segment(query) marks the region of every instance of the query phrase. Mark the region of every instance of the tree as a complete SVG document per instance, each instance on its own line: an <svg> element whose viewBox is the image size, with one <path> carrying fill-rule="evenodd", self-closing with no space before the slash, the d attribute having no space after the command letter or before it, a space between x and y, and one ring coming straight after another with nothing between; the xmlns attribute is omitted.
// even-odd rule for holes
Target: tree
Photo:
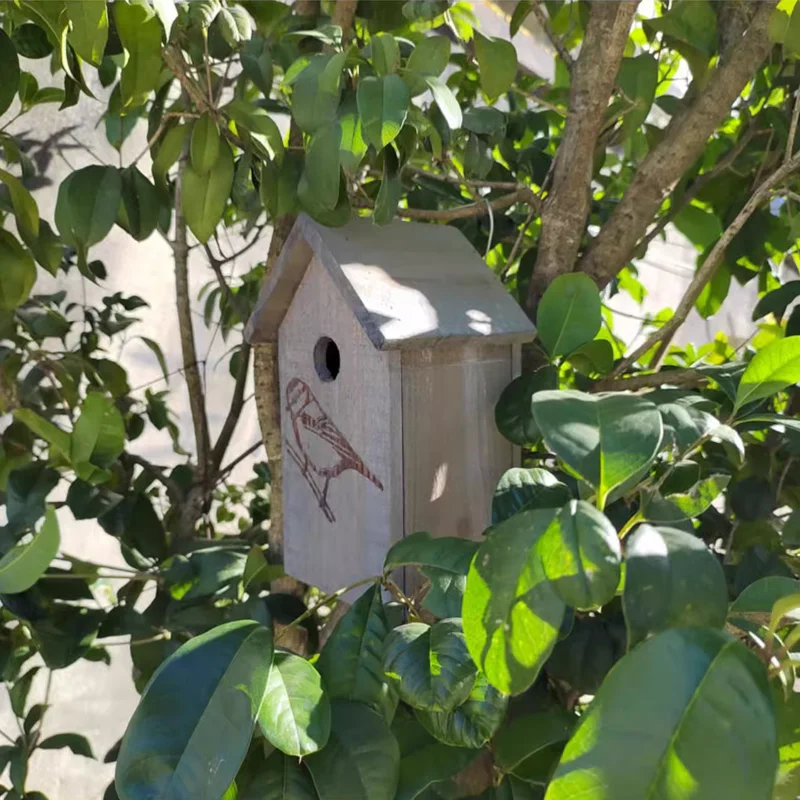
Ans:
<svg viewBox="0 0 800 800"><path fill-rule="evenodd" d="M396 2L98 2L14 0L2 7L0 112L21 115L36 104L91 102L86 76L94 69L110 92L106 117L109 140L118 143L146 115L153 181L134 162L77 169L60 186L54 228L42 219L26 184L36 171L23 146L3 127L3 260L0 275L2 404L13 420L3 433L0 477L6 509L0 565L3 671L21 731L0 753L10 767L10 797L38 797L26 787L28 757L37 747L89 752L79 734L42 739L43 706L27 704L37 654L49 670L103 655L110 635L129 640L142 699L118 751L116 790L120 798L591 798L794 798L800 793L798 709L793 662L798 645L798 396L800 337L796 272L800 17L794 2L661 1L650 18L636 2L519 2L509 32L536 18L559 56L553 86L520 68L514 45L476 31L469 4L428 0ZM497 401L496 420L501 433L524 449L525 465L504 475L492 501L492 526L478 542L416 532L387 553L384 572L325 598L281 577L280 470L261 466L247 487L225 486L232 432L243 411L251 356L269 465L280 464L275 352L238 342L230 361L234 384L230 413L215 438L209 429L191 317L188 252L201 247L216 278L207 295L207 319L236 337L300 210L333 227L359 212L384 225L397 216L459 227L538 325L523 371ZM175 431L164 393L130 389L124 369L102 353L144 300L119 294L93 309L36 290L38 268L102 283L106 268L89 253L117 224L137 240L163 234L172 245L184 367L195 437L190 458L176 441L173 467L150 465L130 448L145 426ZM696 277L673 313L644 321L648 336L631 352L616 336L607 298L619 291L642 296L634 261L671 223L698 248ZM735 348L723 334L700 346L672 347L672 337L693 307L708 317L722 304L732 279L758 282L757 333ZM57 506L119 539L128 569L59 560ZM356 587L363 592L336 624L315 660L322 610ZM234 256L255 255L267 226L273 228L266 260L235 282L222 269ZM100 574L126 579L108 612L93 604L92 584ZM40 87L19 58L49 58L63 87ZM420 570L428 593L408 598L389 578L399 568ZM143 611L138 601L145 583L156 583L155 599ZM226 536L215 523L234 518L240 533ZM220 231L239 239L236 252L220 247ZM285 649L303 629L303 656ZM63 481L70 485L63 503L51 497Z"/></svg>

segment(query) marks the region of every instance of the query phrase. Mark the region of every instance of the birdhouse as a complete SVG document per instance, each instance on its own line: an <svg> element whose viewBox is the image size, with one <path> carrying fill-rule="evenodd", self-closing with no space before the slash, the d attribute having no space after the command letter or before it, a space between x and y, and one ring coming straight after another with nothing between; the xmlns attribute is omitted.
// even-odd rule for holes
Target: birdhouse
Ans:
<svg viewBox="0 0 800 800"><path fill-rule="evenodd" d="M246 333L252 343L277 341L283 454L284 561L287 574L329 592L380 572L387 549L401 538L422 529L436 535L478 538L489 524L492 493L501 475L518 461L518 451L495 430L494 407L501 392L519 371L520 345L535 335L531 322L460 232L453 227L396 221L382 228L361 217L338 229L326 228L301 215L261 293Z"/></svg>

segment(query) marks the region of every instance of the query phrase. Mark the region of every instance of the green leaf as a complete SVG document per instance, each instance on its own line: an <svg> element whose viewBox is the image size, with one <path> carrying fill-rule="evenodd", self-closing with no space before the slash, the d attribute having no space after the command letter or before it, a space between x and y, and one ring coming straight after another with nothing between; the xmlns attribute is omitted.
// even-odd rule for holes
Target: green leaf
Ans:
<svg viewBox="0 0 800 800"><path fill-rule="evenodd" d="M396 72L400 61L400 49L396 39L390 33L378 33L371 39L370 46L371 55L370 59L377 75L382 76L388 75Z"/></svg>
<svg viewBox="0 0 800 800"><path fill-rule="evenodd" d="M58 521L54 510L48 506L45 515L45 520L41 528L28 543L16 545L0 559L0 594L15 594L23 592L32 587L46 571L52 561L57 555L60 543L60 537Z"/></svg>
<svg viewBox="0 0 800 800"><path fill-rule="evenodd" d="M102 60L108 37L108 14L105 0L70 0L65 6L71 29L68 35L68 40L79 57L95 66L99 66Z"/></svg>
<svg viewBox="0 0 800 800"><path fill-rule="evenodd" d="M37 270L33 259L10 232L0 229L0 262L3 266L0 270L0 308L7 311L11 311L23 304L28 298L31 290L36 280Z"/></svg>
<svg viewBox="0 0 800 800"><path fill-rule="evenodd" d="M796 5L790 16L783 40L785 56L794 56L800 53L800 11Z"/></svg>
<svg viewBox="0 0 800 800"><path fill-rule="evenodd" d="M20 79L20 73L19 58L13 43L5 31L0 30L0 73L3 77L2 84L0 88L0 115L4 114L11 105L17 93Z"/></svg>
<svg viewBox="0 0 800 800"><path fill-rule="evenodd" d="M588 275L581 273L571 273L557 277L548 287L540 303L537 316L537 331L541 342L553 358L569 354L594 338L601 326L601 305L600 296L596 285Z"/></svg>
<svg viewBox="0 0 800 800"><path fill-rule="evenodd" d="M133 165L122 170L121 175L122 182L121 201L117 222L135 241L144 241L156 230L161 207L155 186L140 172L136 166Z"/></svg>
<svg viewBox="0 0 800 800"><path fill-rule="evenodd" d="M265 97L269 97L272 89L273 73L273 65L270 51L264 39L260 37L255 37L245 44L240 57L243 74L263 93Z"/></svg>
<svg viewBox="0 0 800 800"><path fill-rule="evenodd" d="M384 644L389 631L389 624L381 601L380 588L374 585L368 589L352 606L338 624L323 648L316 666L322 678L325 689L331 700L350 700L365 704L390 719L394 713L396 699L383 674L382 659Z"/></svg>
<svg viewBox="0 0 800 800"><path fill-rule="evenodd" d="M493 107L469 108L463 115L463 127L468 130L474 133L486 136L491 135L503 130L506 124L506 117L504 113Z"/></svg>
<svg viewBox="0 0 800 800"><path fill-rule="evenodd" d="M537 468L526 469L512 468L504 473L495 490L492 501L492 524L495 525L523 511L542 508L559 508L573 499L569 488L545 469Z"/></svg>
<svg viewBox="0 0 800 800"><path fill-rule="evenodd" d="M639 526L628 542L625 555L626 571L623 604L629 635L629 648L647 636L673 627L690 626L723 627L727 613L727 592L724 574L719 562L702 541L692 534L666 527L656 528L646 524Z"/></svg>
<svg viewBox="0 0 800 800"><path fill-rule="evenodd" d="M614 598L620 578L621 550L616 530L604 514L583 500L572 500L563 507L544 533L538 546L546 576L555 592L567 605L580 610L586 610L604 605Z"/></svg>
<svg viewBox="0 0 800 800"><path fill-rule="evenodd" d="M339 154L341 139L341 129L338 122L317 130L313 136L308 147L305 163L305 179L309 186L313 187L315 202L322 208L326 210L333 210L338 202L340 186L340 177Z"/></svg>
<svg viewBox="0 0 800 800"><path fill-rule="evenodd" d="M59 472L46 466L45 462L35 462L13 468L8 476L6 486L6 510L8 522L5 532L14 536L33 526L46 512L45 501L51 491L58 485L60 478Z"/></svg>
<svg viewBox="0 0 800 800"><path fill-rule="evenodd" d="M358 113L356 94L350 92L345 98L339 110L338 121L341 129L340 156L341 165L348 176L354 176L358 169L369 146L364 139L361 118Z"/></svg>
<svg viewBox="0 0 800 800"><path fill-rule="evenodd" d="M265 800L318 800L318 796L309 773L304 765L296 759L287 756L276 750L264 763L253 780L240 791L238 800Z"/></svg>
<svg viewBox="0 0 800 800"><path fill-rule="evenodd" d="M124 499L121 495L104 488L94 486L85 481L76 478L70 485L67 495L66 502L75 519L93 519L109 512L118 505Z"/></svg>
<svg viewBox="0 0 800 800"><path fill-rule="evenodd" d="M595 339L588 342L569 354L568 360L578 372L588 376L595 374L606 375L612 371L614 363L614 348L607 339Z"/></svg>
<svg viewBox="0 0 800 800"><path fill-rule="evenodd" d="M265 694L272 656L272 633L251 621L237 621L220 626L187 642L164 662L150 681L129 724L122 742L116 767L116 790L127 800L163 797L172 800L194 800L201 797L220 797L233 781L249 747L259 709Z"/></svg>
<svg viewBox="0 0 800 800"><path fill-rule="evenodd" d="M634 800L684 797L741 800L770 797L777 768L775 717L764 667L748 649L721 632L704 629L670 630L637 648L622 660L608 676L566 748L545 799L551 800Z"/></svg>
<svg viewBox="0 0 800 800"><path fill-rule="evenodd" d="M761 632L762 637L768 621L770 614L776 603L786 597L800 593L800 581L780 576L768 576L757 580L749 585L730 606L728 613L728 621L740 629L756 633ZM793 618L797 621L798 614L793 614Z"/></svg>
<svg viewBox="0 0 800 800"><path fill-rule="evenodd" d="M313 55L293 82L292 105L292 113L297 123L304 132L311 133L335 120L341 95L341 75L346 54L340 53L335 56ZM284 82L291 77L287 71Z"/></svg>
<svg viewBox="0 0 800 800"><path fill-rule="evenodd" d="M784 315L788 306L800 296L800 280L794 280L786 283L776 289L768 292L761 297L755 307L752 314L752 320L756 321L770 313L774 314L775 318L780 322Z"/></svg>
<svg viewBox="0 0 800 800"><path fill-rule="evenodd" d="M116 221L121 201L122 187L121 173L117 168L93 165L74 171L62 182L59 188L55 217L60 234L65 242L74 246L87 248L102 241L108 234Z"/></svg>
<svg viewBox="0 0 800 800"><path fill-rule="evenodd" d="M311 774L320 800L394 800L398 783L400 756L398 745L384 718L366 706L356 702L335 702L332 707L331 735L327 746L322 750L309 756L305 761Z"/></svg>
<svg viewBox="0 0 800 800"><path fill-rule="evenodd" d="M48 750L67 748L74 754L93 759L95 758L90 744L85 736L75 733L61 733L49 737L38 743L36 748Z"/></svg>
<svg viewBox="0 0 800 800"><path fill-rule="evenodd" d="M170 39L173 24L178 19L178 12L175 4L175 0L152 0L153 7L161 22L165 32L166 40Z"/></svg>
<svg viewBox="0 0 800 800"><path fill-rule="evenodd" d="M493 745L496 766L504 772L514 774L525 779L531 779L543 759L547 763L553 752L560 753L573 731L578 721L577 717L558 708L519 717L501 730L495 738Z"/></svg>
<svg viewBox="0 0 800 800"><path fill-rule="evenodd" d="M383 176L378 194L376 198L373 216L373 220L376 225L388 225L394 217L403 192L403 188L400 180L398 159L393 147L385 147L383 154L384 167Z"/></svg>
<svg viewBox="0 0 800 800"><path fill-rule="evenodd" d="M304 170L297 187L297 197L302 208L316 221L325 226L334 228L343 226L348 222L351 213L350 202L346 180L343 175L340 175L338 200L333 210L321 206L315 185L309 181L308 173Z"/></svg>
<svg viewBox="0 0 800 800"><path fill-rule="evenodd" d="M178 161L183 150L186 138L190 131L190 125L181 124L169 129L162 141L153 161L152 172L156 187L160 189L163 195L167 193L166 179L169 169Z"/></svg>
<svg viewBox="0 0 800 800"><path fill-rule="evenodd" d="M202 244L210 239L222 217L233 184L234 172L234 160L230 145L221 139L218 159L212 169L205 175L199 174L188 163L184 170L181 197L182 208L189 228Z"/></svg>
<svg viewBox="0 0 800 800"><path fill-rule="evenodd" d="M116 27L120 40L128 54L128 59L122 70L120 88L124 108L130 108L142 105L147 101L149 94L157 88L162 68L161 43L161 25L155 14L149 7L139 4L115 3L113 7Z"/></svg>
<svg viewBox="0 0 800 800"><path fill-rule="evenodd" d="M433 76L425 76L425 81L442 115L451 131L459 129L462 125L463 117L461 109L458 100L450 89L440 78Z"/></svg>
<svg viewBox="0 0 800 800"><path fill-rule="evenodd" d="M19 179L4 170L0 169L0 179L8 188L11 201L19 232L24 241L31 243L39 237L40 223L39 214L37 205L32 196Z"/></svg>
<svg viewBox="0 0 800 800"><path fill-rule="evenodd" d="M388 635L385 646L383 665L385 674L393 683L401 700L413 708L424 710L451 711L466 701L474 685L476 670L467 650L460 619L448 619L435 623L432 627L422 623L409 623L396 628Z"/></svg>
<svg viewBox="0 0 800 800"><path fill-rule="evenodd" d="M481 748L494 736L504 719L509 699L491 686L484 675L478 673L472 690L466 702L451 712L414 710L415 716L427 731L438 740L451 747Z"/></svg>
<svg viewBox="0 0 800 800"><path fill-rule="evenodd" d="M269 163L262 165L262 178L260 188L260 194L262 202L274 218L296 213L298 206L298 188L304 167L304 157L299 153L287 152L280 166Z"/></svg>
<svg viewBox="0 0 800 800"><path fill-rule="evenodd" d="M266 739L279 750L288 755L303 757L322 749L327 743L330 732L331 721L330 702L323 690L319 673L307 660L290 653L276 653L267 684L266 694L258 715L259 725Z"/></svg>
<svg viewBox="0 0 800 800"><path fill-rule="evenodd" d="M564 604L547 580L538 547L539 542L558 512L554 508L522 512L495 527L488 538L482 543L471 565L463 605L464 631L469 652L490 683L501 692L519 694L534 682L557 640L565 612Z"/></svg>
<svg viewBox="0 0 800 800"><path fill-rule="evenodd" d="M207 174L216 164L219 158L221 137L215 121L207 114L200 117L193 125L190 143L190 149L191 165L195 172L201 175Z"/></svg>
<svg viewBox="0 0 800 800"><path fill-rule="evenodd" d="M545 366L532 373L524 373L513 380L502 392L495 407L495 423L501 434L512 443L522 446L529 446L534 444L542 437L535 420L531 403L533 397L537 392L558 389L558 372L554 367Z"/></svg>
<svg viewBox="0 0 800 800"><path fill-rule="evenodd" d="M533 415L548 448L581 477L597 489L597 507L603 508L610 492L641 473L654 461L660 447L663 433L661 414L653 403L641 397L627 394L589 395L573 391L543 391L534 395L532 402Z"/></svg>
<svg viewBox="0 0 800 800"><path fill-rule="evenodd" d="M263 157L275 160L280 163L284 155L284 148L282 136L277 125L264 109L243 100L235 99L222 110L237 124L237 129L240 133L244 132L244 138L250 137L254 143L257 151Z"/></svg>
<svg viewBox="0 0 800 800"><path fill-rule="evenodd" d="M476 32L475 37L475 52L479 67L479 74L481 87L491 103L499 97L509 89L515 80L518 68L516 49L512 43L502 39L488 37Z"/></svg>
<svg viewBox="0 0 800 800"><path fill-rule="evenodd" d="M705 250L713 245L722 234L722 224L718 216L712 212L693 205L687 205L675 216L674 223L679 231L701 250Z"/></svg>
<svg viewBox="0 0 800 800"><path fill-rule="evenodd" d="M100 467L106 467L113 463L123 451L125 442L125 428L121 414L112 401L99 392L90 392L82 404L80 416L75 424L72 436L71 449L71 460L73 465L90 461Z"/></svg>
<svg viewBox="0 0 800 800"><path fill-rule="evenodd" d="M52 449L51 458L54 453L59 455L67 461L70 461L71 439L69 434L49 421L43 418L30 409L15 409L14 417L25 425L38 436L48 442Z"/></svg>
<svg viewBox="0 0 800 800"><path fill-rule="evenodd" d="M749 363L739 383L734 406L735 411L744 405L768 397L800 380L800 335L774 341L756 354Z"/></svg>
<svg viewBox="0 0 800 800"><path fill-rule="evenodd" d="M396 138L405 122L408 112L410 99L408 89L402 79L396 75L389 75L382 77L367 77L360 80L357 92L357 103L365 139L379 151Z"/></svg>
<svg viewBox="0 0 800 800"><path fill-rule="evenodd" d="M688 492L669 494L665 499L679 509L686 518L692 519L702 514L725 489L730 481L730 475L712 475L696 483Z"/></svg>
<svg viewBox="0 0 800 800"><path fill-rule="evenodd" d="M716 268L711 279L704 287L695 304L697 310L701 317L708 319L719 311L728 295L732 276L731 271L724 262Z"/></svg>
<svg viewBox="0 0 800 800"><path fill-rule="evenodd" d="M398 541L387 553L383 571L388 572L406 566L417 566L422 574L431 581L431 586L423 601L423 608L442 619L460 616L464 591L471 562L478 548L477 542L455 537L432 537L428 532L417 532Z"/></svg>
<svg viewBox="0 0 800 800"><path fill-rule="evenodd" d="M509 35L512 39L519 31L526 18L527 18L535 4L535 0L519 0L509 22Z"/></svg>
<svg viewBox="0 0 800 800"><path fill-rule="evenodd" d="M36 59L45 58L53 52L53 45L49 40L45 31L36 24L25 23L15 27L11 35L11 39L18 54L25 58Z"/></svg>
<svg viewBox="0 0 800 800"><path fill-rule="evenodd" d="M451 48L450 42L445 36L426 36L417 43L407 62L408 76L413 97L422 93L428 89L424 77L438 77L444 72L449 61Z"/></svg>
<svg viewBox="0 0 800 800"><path fill-rule="evenodd" d="M39 670L39 667L33 667L15 681L13 686L8 689L8 693L11 709L16 717L21 718L25 717L25 712L28 696L34 679Z"/></svg>

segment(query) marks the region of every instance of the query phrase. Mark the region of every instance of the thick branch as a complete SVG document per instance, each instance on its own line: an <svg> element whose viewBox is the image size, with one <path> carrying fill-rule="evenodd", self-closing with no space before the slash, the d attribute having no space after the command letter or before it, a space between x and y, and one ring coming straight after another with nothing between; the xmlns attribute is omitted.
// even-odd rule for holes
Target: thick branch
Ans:
<svg viewBox="0 0 800 800"><path fill-rule="evenodd" d="M569 109L563 138L557 153L552 186L542 210L542 231L539 239L537 259L530 284L527 305L529 310L533 309L546 288L559 274L571 271L578 253L590 208L595 146L603 125L609 97L621 62L637 3L626 0L592 3L589 21L579 56L573 67Z"/></svg>
<svg viewBox="0 0 800 800"><path fill-rule="evenodd" d="M184 372L188 391L190 408L194 430L199 478L201 483L205 481L209 464L210 444L204 394L197 355L193 328L188 276L188 266L189 250L187 238L187 224L181 208L183 187L182 175L185 167L185 158L182 158L175 186L175 238L173 244L173 255L175 267L176 299Z"/></svg>
<svg viewBox="0 0 800 800"><path fill-rule="evenodd" d="M714 246L693 279L671 319L650 337L615 369L610 377L616 377L622 374L653 347L661 344L653 360L657 363L675 332L685 321L703 290L721 263L728 245L756 210L769 196L773 189L789 177L800 165L800 151L770 176L764 180Z"/></svg>
<svg viewBox="0 0 800 800"><path fill-rule="evenodd" d="M529 203L534 206L538 204L538 198L528 187L522 187L513 192L491 201L485 201L469 204L451 209L433 210L406 208L397 208L396 215L407 219L429 221L448 221L483 216L491 212L503 210L519 202ZM370 201L356 197L352 199L353 205L360 208L373 209L375 205Z"/></svg>
<svg viewBox="0 0 800 800"><path fill-rule="evenodd" d="M617 378L609 378L600 380L591 387L590 391L594 393L603 392L636 391L647 388L656 388L664 385L683 386L696 386L701 385L709 380L708 376L703 375L694 369L687 369L662 371L654 373Z"/></svg>
<svg viewBox="0 0 800 800"><path fill-rule="evenodd" d="M602 287L630 261L639 242L660 206L665 192L676 182L699 156L712 134L729 112L734 102L770 51L771 43L768 33L769 22L776 0L764 0L757 11L747 32L725 62L720 64L694 102L687 105L673 117L660 141L642 163L622 200L578 264L578 269L588 274Z"/></svg>

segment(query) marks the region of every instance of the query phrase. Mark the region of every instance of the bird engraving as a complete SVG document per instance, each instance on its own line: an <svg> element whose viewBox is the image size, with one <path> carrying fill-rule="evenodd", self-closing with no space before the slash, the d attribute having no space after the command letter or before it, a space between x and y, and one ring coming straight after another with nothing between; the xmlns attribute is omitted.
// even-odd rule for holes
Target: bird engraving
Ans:
<svg viewBox="0 0 800 800"><path fill-rule="evenodd" d="M285 391L286 409L292 427L294 442L285 441L287 450L297 464L315 496L322 511L330 523L335 522L335 517L328 501L328 493L331 480L350 470L357 472L382 491L384 487L381 482L367 467L348 441L321 406L308 385L298 377L289 381Z"/></svg>

